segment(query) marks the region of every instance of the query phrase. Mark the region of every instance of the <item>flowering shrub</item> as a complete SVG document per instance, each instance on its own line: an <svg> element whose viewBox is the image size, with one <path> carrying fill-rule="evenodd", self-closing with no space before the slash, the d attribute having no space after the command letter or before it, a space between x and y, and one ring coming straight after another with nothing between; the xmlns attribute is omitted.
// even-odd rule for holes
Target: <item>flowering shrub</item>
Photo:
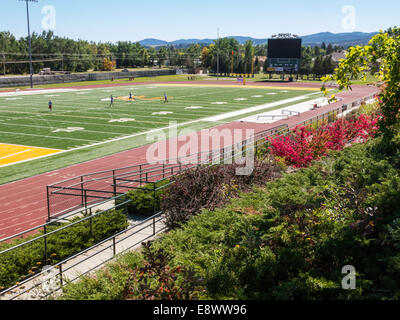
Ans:
<svg viewBox="0 0 400 320"><path fill-rule="evenodd" d="M315 128L308 126L296 127L289 136L268 137L267 139L271 142L269 149L272 154L276 157L283 158L287 165L292 165L297 168L306 167L314 160L319 160L321 157L326 156L329 150L342 150L348 144L354 142L361 143L365 142L376 134L378 129L377 124L379 119L375 116L368 116L363 114L356 118L352 118L348 120L344 119L340 119L333 123L323 125L319 128Z"/></svg>

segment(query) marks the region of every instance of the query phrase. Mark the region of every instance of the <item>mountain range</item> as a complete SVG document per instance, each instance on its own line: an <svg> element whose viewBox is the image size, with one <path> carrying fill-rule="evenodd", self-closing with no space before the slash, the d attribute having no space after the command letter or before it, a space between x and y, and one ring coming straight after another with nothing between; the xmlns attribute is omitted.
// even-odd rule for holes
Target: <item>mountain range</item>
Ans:
<svg viewBox="0 0 400 320"><path fill-rule="evenodd" d="M313 46L320 45L323 43L346 47L358 45L366 45L372 37L379 32L367 33L362 32L340 33L322 32L305 36L301 36L303 45L308 46ZM214 39L181 39L170 42L153 38L149 38L138 42L143 46L148 47L175 46L176 47L186 47L196 43L206 45L213 43ZM250 37L240 36L231 36L228 38L234 38L241 44L245 43L248 40L252 40L255 45L262 45L268 43L268 38L262 39L258 39Z"/></svg>

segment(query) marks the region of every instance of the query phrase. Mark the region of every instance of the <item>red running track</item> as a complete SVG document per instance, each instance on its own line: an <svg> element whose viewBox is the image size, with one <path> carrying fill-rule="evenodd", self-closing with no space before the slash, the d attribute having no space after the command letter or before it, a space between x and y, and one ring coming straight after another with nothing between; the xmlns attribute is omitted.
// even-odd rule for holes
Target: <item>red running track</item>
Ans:
<svg viewBox="0 0 400 320"><path fill-rule="evenodd" d="M46 222L47 216L47 209L46 186L67 179L77 176L90 173L130 166L137 164L146 163L146 153L149 146L140 147L112 155L63 168L0 186L0 239L16 234L40 225ZM215 127L216 129L221 130L226 128L231 130L232 133L234 129L253 129L255 133L262 131L281 125L286 124L290 127L323 113L337 108L345 104L350 104L355 101L374 94L378 92L378 88L366 86L353 86L353 91L343 92L338 95L343 98L343 100L318 109L302 113L300 116L295 116L269 124L259 124L247 122L240 122L236 121ZM292 83L287 84L279 83L249 83L249 85L268 86L318 87L321 86L318 84ZM228 84L237 85L237 82L218 81L205 81L197 82L193 81L192 84ZM177 142L178 149L188 142ZM90 88L109 85L84 86ZM201 141L201 132L198 132L198 141ZM220 145L221 148L225 146L223 141ZM244 132L243 139L245 139Z"/></svg>

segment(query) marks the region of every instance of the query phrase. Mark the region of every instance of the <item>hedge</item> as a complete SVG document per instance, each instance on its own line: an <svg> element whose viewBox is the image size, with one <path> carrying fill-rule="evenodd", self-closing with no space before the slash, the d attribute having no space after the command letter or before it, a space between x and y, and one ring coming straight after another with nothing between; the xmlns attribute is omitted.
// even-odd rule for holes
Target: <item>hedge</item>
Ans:
<svg viewBox="0 0 400 320"><path fill-rule="evenodd" d="M47 262L45 258L44 243L43 238L1 255L0 258L0 289L2 290L15 284L40 271L42 266L56 263L83 250L112 235L127 228L128 226L127 216L120 210L112 210L94 217L91 222L89 220L79 223L48 236L47 239ZM43 235L43 230L39 235L35 235L24 239L18 239L8 243L0 245L0 251ZM68 224L60 224L47 227L47 233L63 227ZM79 217L71 221L74 222L79 221Z"/></svg>
<svg viewBox="0 0 400 320"><path fill-rule="evenodd" d="M125 212L129 215L136 215L151 216L160 210L160 206L161 198L166 192L166 188L170 181L166 179L159 182L154 183L149 183L143 186L139 189L135 189L128 191L126 195L120 197L116 202L116 204L125 202L130 201L125 207ZM154 191L158 188L162 188L161 189Z"/></svg>

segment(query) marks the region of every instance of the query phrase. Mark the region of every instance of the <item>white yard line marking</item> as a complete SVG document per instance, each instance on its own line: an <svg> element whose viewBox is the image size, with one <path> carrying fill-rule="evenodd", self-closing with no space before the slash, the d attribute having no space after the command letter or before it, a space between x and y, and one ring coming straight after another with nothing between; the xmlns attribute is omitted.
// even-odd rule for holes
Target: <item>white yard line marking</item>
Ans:
<svg viewBox="0 0 400 320"><path fill-rule="evenodd" d="M8 158L14 156L24 153L31 151L31 149L26 149L28 150L21 151L7 156L3 157L0 158L0 160Z"/></svg>
<svg viewBox="0 0 400 320"><path fill-rule="evenodd" d="M81 91L78 89L47 89L45 90L23 91L14 92L16 91L11 92L8 92L0 93L0 97L8 97L17 96L34 95L43 94L63 92L68 92Z"/></svg>
<svg viewBox="0 0 400 320"><path fill-rule="evenodd" d="M1 144L13 146L26 147L31 147L33 146L20 145L20 144L4 143L0 143L1 146ZM45 149L49 150L62 151L62 149L47 148L45 147L33 147L34 148Z"/></svg>
<svg viewBox="0 0 400 320"><path fill-rule="evenodd" d="M97 140L82 139L78 138L60 137L55 136L41 135L24 133L14 132L0 131L0 133L2 133L12 135L18 135L33 136L45 138L58 139L70 140L83 141L95 141Z"/></svg>

